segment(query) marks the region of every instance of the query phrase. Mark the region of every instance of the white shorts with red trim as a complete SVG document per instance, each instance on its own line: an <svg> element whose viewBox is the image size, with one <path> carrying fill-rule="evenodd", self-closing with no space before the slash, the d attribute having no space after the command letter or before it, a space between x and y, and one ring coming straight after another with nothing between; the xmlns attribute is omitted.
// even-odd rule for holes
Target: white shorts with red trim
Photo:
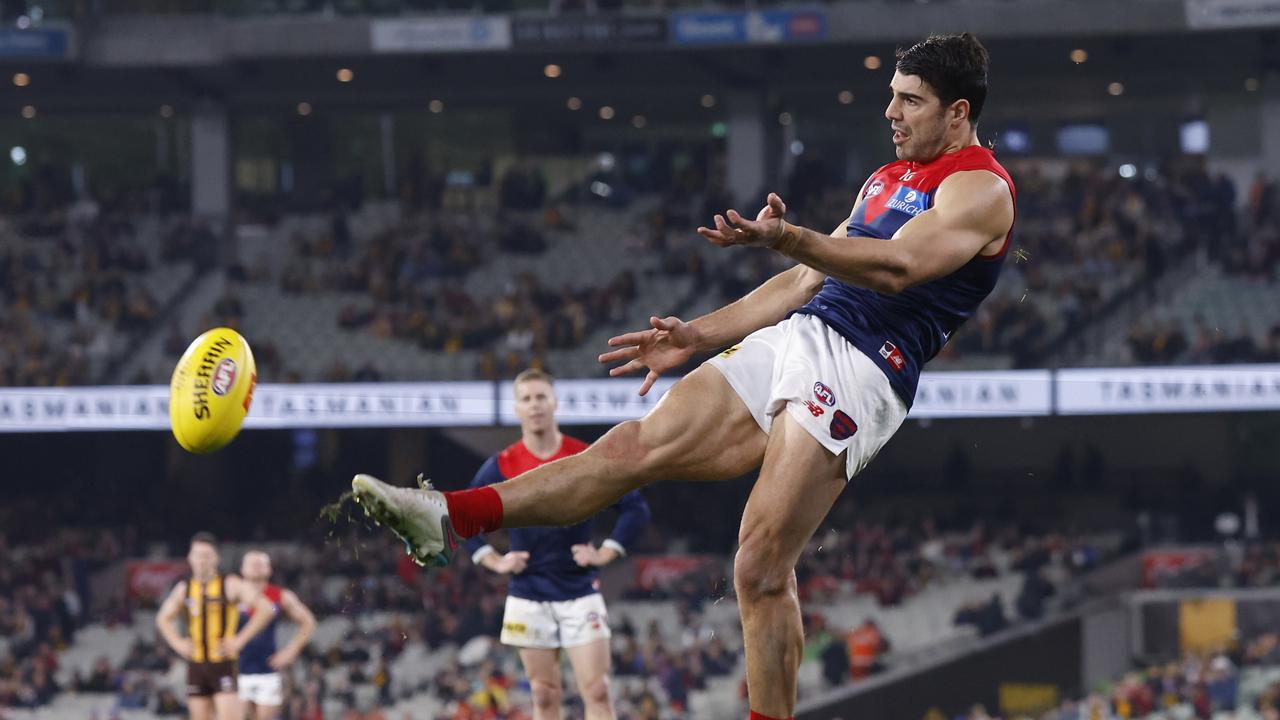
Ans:
<svg viewBox="0 0 1280 720"><path fill-rule="evenodd" d="M846 339L814 315L796 314L776 325L759 330L707 362L721 372L746 405L759 426L768 434L776 414L785 409L822 445L836 455L846 451L846 470L849 480L863 470L900 427L909 410L878 366Z"/></svg>

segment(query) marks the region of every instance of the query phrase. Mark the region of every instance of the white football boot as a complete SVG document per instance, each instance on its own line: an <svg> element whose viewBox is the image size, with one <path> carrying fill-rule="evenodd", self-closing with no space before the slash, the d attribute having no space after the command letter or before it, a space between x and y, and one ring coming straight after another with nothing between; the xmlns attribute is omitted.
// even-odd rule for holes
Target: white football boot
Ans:
<svg viewBox="0 0 1280 720"><path fill-rule="evenodd" d="M407 553L419 566L442 567L449 563L461 543L449 521L447 504L442 493L432 489L430 483L419 474L418 481L420 489L395 487L367 474L358 474L353 478L352 489L355 500L376 523L387 525L405 544Z"/></svg>

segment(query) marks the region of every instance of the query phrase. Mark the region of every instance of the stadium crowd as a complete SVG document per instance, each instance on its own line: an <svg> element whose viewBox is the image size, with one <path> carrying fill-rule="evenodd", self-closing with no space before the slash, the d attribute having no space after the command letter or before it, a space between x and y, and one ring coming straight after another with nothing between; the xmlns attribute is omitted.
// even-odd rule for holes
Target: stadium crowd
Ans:
<svg viewBox="0 0 1280 720"><path fill-rule="evenodd" d="M1169 718L1208 720L1225 717L1270 720L1280 717L1280 681L1274 680L1246 693L1241 676L1250 669L1274 670L1280 662L1280 635L1265 633L1246 642L1215 650L1190 650L1167 662L1149 664L1104 684L1083 697L1064 700L1060 705L1035 715L1017 714L1002 716L981 705L975 705L962 716L963 720L1076 720L1162 720ZM932 720L946 720L940 712L927 716Z"/></svg>
<svg viewBox="0 0 1280 720"><path fill-rule="evenodd" d="M65 211L0 222L0 356L0 386L58 386L92 384L101 380L102 369L153 330L169 297L158 297L146 281L155 272L201 262L208 264L214 244L208 227L183 220L167 221L114 208L104 208L93 202L80 202Z"/></svg>
<svg viewBox="0 0 1280 720"><path fill-rule="evenodd" d="M576 232L573 204L548 199L536 173L518 166L495 182L502 207L496 220L474 211L426 209L367 239L355 240L348 209L336 207L324 228L291 233L287 261L274 269L259 258L219 259L211 227L179 218L162 222L159 233L139 231L156 218L132 209L86 202L0 226L11 239L0 254L0 330L0 385L16 386L101 383L123 348L154 332L163 333L171 352L197 330L176 325L171 309L140 280L164 263L192 261L202 267L225 264L230 290L203 320L236 324L247 311L270 312L264 308L245 308L235 289L242 283L269 283L290 296L360 293L332 319L333 328L412 343L425 352L477 351L473 378L505 377L528 365L546 365L546 351L578 348L595 329L630 327L626 307L654 273L694 278L716 304L737 298L783 267L770 253L710 253L691 241L690 228L732 202L713 177L690 199L674 185L665 191L683 202L663 203L620 240L618 271L611 277L583 277L558 287L527 273L511 278L497 295L477 297L464 282L499 254L538 255L547 251L549 233ZM1250 188L1242 213L1234 211L1237 191L1228 178L1211 176L1196 164L1176 164L1126 180L1105 166L1082 161L1052 179L1035 160L1009 162L1019 188L1019 220L1002 283L943 352L943 360L1029 367L1050 363L1063 341L1124 303L1144 297L1173 264L1198 251L1234 276L1272 284L1280 248L1274 183L1261 178ZM1187 337L1177 324L1136 326L1130 340L1136 363L1272 361L1280 350L1279 319L1267 338L1235 337L1216 330ZM800 223L825 228L848 211L849 196L819 161L803 158L784 189ZM371 380L386 375L376 364L349 368L336 361L318 377L302 377L282 366L276 380ZM658 260L651 271L636 272L627 258L637 252ZM164 380L142 373L131 382ZM263 340L262 354L280 353Z"/></svg>
<svg viewBox="0 0 1280 720"><path fill-rule="evenodd" d="M119 559L121 548L111 533L92 534L63 530L39 545L11 546L5 534L0 531L0 707L37 707L46 703L64 689L54 677L59 665L59 654L75 641L76 631L89 619L88 582L91 572Z"/></svg>
<svg viewBox="0 0 1280 720"><path fill-rule="evenodd" d="M426 694L448 709L445 718L522 718L529 695L514 652L496 643L506 591L503 577L464 562L426 576L390 543L352 528L311 542L272 545L276 582L295 590L323 621L341 628L307 650L287 676L285 718L317 718L336 705L353 712L352 718L377 718L397 701ZM117 592L95 598L89 590L91 573L143 553L135 531L90 533L66 531L46 547L13 547L0 543L0 707L36 707L49 703L59 692L112 693L116 710L146 708L158 714L182 713L182 703L166 676L174 660L171 653L143 629L121 661L101 657L56 681L60 653L73 645L77 630L90 622L124 629L148 617L146 599ZM870 593L889 605L921 590L932 580L957 572L978 577L1039 567L1055 554L1084 544L1055 536L1038 538L1009 528L992 533L979 525L963 533L943 533L927 521L916 526L856 525L850 532L820 537L806 552L798 569L811 629L807 657L824 665L828 682L838 684L881 668L883 651L872 669L855 651L857 628L828 627L820 614L823 603L848 593ZM677 599L675 623L635 620L622 611L613 614L615 686L621 718L677 718L689 715L692 694L720 678L733 683L741 679L739 630L707 621L706 608L728 593L727 556L694 573L648 590L624 586L619 594L633 599ZM428 674L407 674L395 660L414 646L448 658ZM223 567L233 567L238 556L224 551ZM178 558L183 548L174 544L167 554Z"/></svg>

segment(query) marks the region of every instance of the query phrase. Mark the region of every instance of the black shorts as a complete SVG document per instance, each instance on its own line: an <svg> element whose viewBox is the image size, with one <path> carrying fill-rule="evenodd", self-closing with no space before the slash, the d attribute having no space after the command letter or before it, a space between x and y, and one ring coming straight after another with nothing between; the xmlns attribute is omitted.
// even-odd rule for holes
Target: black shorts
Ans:
<svg viewBox="0 0 1280 720"><path fill-rule="evenodd" d="M237 662L233 660L214 662L189 662L187 672L187 697L210 697L222 693L238 693L238 671Z"/></svg>

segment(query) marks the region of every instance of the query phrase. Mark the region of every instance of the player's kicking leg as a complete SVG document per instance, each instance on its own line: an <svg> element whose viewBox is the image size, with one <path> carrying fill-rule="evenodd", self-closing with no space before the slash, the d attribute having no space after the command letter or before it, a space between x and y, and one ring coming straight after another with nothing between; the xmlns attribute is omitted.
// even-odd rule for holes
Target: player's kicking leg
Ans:
<svg viewBox="0 0 1280 720"><path fill-rule="evenodd" d="M722 480L740 476L761 464L767 438L739 396L717 370L702 366L677 383L644 419L625 422L615 427L584 452L539 467L506 482L478 489L447 493L430 490L392 487L368 475L356 475L352 484L354 496L372 518L390 528L405 541L407 550L419 563L446 565L459 543L459 538L504 527L561 526L577 523L598 513L632 490L661 479Z"/></svg>

